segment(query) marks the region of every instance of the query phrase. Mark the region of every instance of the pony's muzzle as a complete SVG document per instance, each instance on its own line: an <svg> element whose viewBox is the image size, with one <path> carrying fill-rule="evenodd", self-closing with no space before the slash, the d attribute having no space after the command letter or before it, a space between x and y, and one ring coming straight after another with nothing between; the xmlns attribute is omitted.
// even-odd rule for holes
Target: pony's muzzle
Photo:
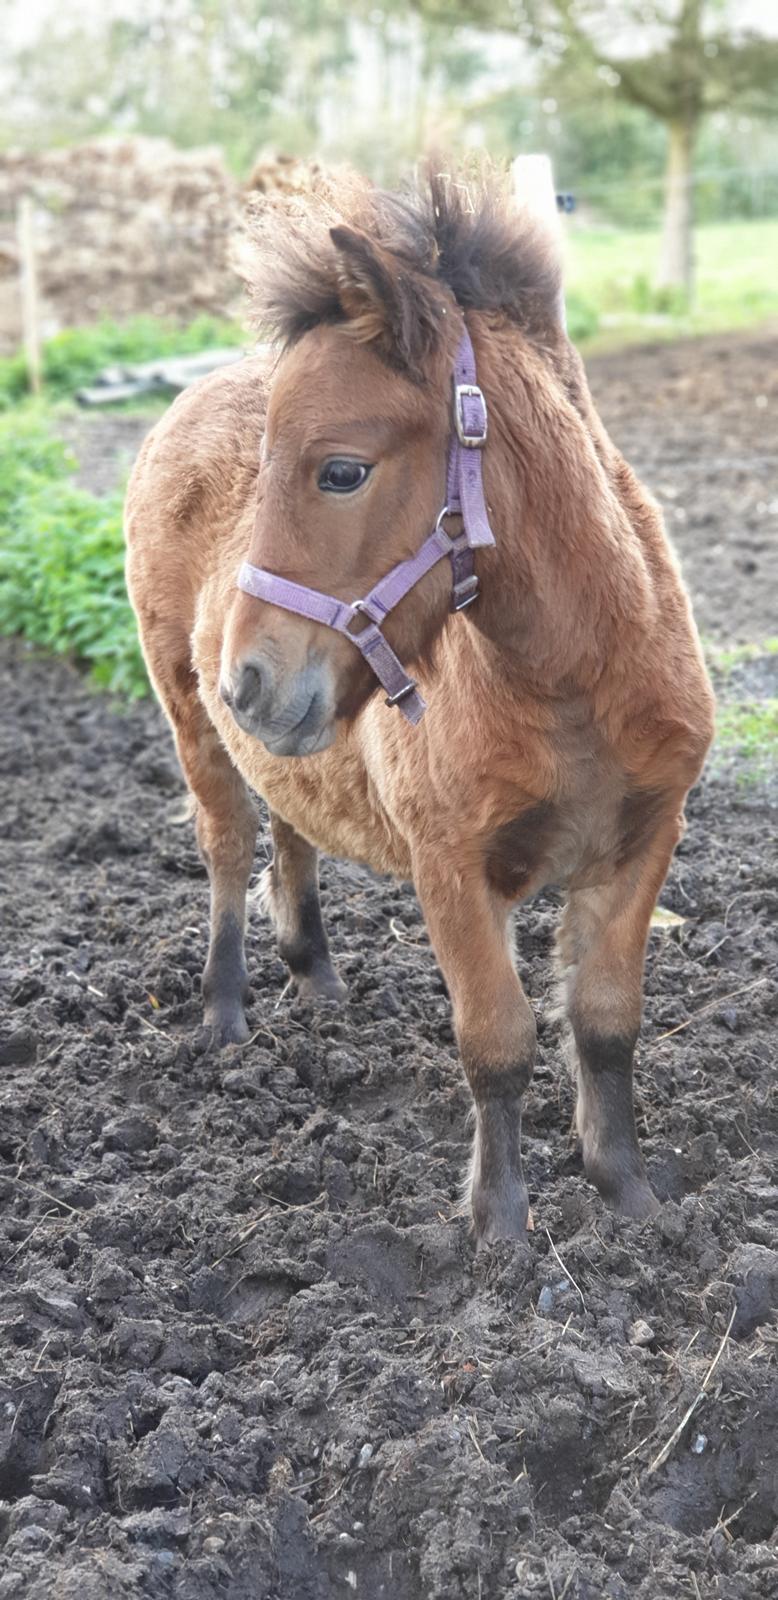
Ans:
<svg viewBox="0 0 778 1600"><path fill-rule="evenodd" d="M271 754L278 756L301 756L316 753L331 744L334 737L333 698L329 673L323 663L309 661L299 671L284 675L268 656L254 653L235 665L220 685L220 694L242 732L260 740Z"/></svg>

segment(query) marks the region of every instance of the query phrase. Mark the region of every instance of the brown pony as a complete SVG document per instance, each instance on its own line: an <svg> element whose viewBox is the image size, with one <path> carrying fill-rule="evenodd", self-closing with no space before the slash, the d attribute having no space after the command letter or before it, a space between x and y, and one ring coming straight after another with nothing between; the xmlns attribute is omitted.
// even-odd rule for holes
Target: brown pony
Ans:
<svg viewBox="0 0 778 1600"><path fill-rule="evenodd" d="M511 910L545 884L561 884L568 894L558 939L564 1003L577 1058L578 1120L586 1172L607 1202L640 1219L657 1209L636 1141L631 1064L641 1016L643 960L652 909L683 826L683 805L712 737L712 699L686 594L657 509L605 434L559 317L559 272L551 244L489 178L475 186L429 177L402 197L353 182L264 213L255 229L257 322L279 340L273 365L255 355L198 383L177 400L143 445L127 498L128 579L150 675L173 729L180 761L196 805L197 837L211 877L211 938L203 982L206 1018L221 1043L246 1039L245 900L254 854L258 793L268 803L275 851L265 889L281 952L302 997L340 997L319 908L317 850L355 859L414 883L452 1002L458 1043L476 1109L470 1198L478 1240L522 1235L529 1211L520 1155L520 1105L533 1071L536 1025L512 957ZM429 708L416 728L387 706L365 661L348 637L235 588L241 560L350 602L420 547L444 502L452 368L465 320L490 416L482 469L495 547L477 551L480 599L461 616L450 615L450 565L441 560L391 614L384 631L400 662L413 669Z"/></svg>

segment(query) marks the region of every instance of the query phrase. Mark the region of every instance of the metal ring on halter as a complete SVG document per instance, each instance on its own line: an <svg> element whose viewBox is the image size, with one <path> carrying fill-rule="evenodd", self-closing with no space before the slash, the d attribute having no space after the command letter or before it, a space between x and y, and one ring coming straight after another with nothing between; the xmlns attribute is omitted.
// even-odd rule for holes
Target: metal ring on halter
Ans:
<svg viewBox="0 0 778 1600"><path fill-rule="evenodd" d="M374 620L362 599L350 602L352 612L360 614L368 624L376 625ZM354 638L358 636L351 633L351 622L355 620L352 616L346 625L345 630L348 637Z"/></svg>
<svg viewBox="0 0 778 1600"><path fill-rule="evenodd" d="M436 522L434 531L440 530L445 531L442 527L442 523L447 516L452 514L450 506L446 503L439 513Z"/></svg>

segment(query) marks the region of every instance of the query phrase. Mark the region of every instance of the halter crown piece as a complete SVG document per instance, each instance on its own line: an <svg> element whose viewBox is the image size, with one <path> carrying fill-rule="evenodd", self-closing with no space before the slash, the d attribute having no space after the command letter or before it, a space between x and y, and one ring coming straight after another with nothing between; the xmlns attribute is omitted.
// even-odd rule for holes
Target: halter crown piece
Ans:
<svg viewBox="0 0 778 1600"><path fill-rule="evenodd" d="M488 424L486 401L476 379L476 363L470 336L464 328L454 364L453 425L448 451L446 500L434 528L415 556L396 564L364 598L348 602L292 582L244 561L237 576L237 587L256 598L342 632L359 649L387 693L386 705L397 705L406 719L415 726L423 715L427 705L381 631L381 623L415 585L444 557L450 558L452 571L452 611L463 611L477 599L479 590L472 551L495 544L487 513L483 486L481 453L486 443ZM462 518L462 531L453 539L441 525L450 514ZM367 619L367 625L352 633L352 624Z"/></svg>

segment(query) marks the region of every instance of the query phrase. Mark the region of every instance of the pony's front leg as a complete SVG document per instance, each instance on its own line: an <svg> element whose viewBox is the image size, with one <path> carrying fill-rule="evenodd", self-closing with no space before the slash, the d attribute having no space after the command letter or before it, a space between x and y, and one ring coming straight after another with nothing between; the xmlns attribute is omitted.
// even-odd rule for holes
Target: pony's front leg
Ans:
<svg viewBox="0 0 778 1600"><path fill-rule="evenodd" d="M505 1238L524 1238L528 1214L528 1197L522 1169L520 1143L522 1097L532 1077L536 1047L535 1019L514 967L507 906L490 891L480 868L449 872L436 863L416 863L416 885L434 949L449 990L459 1050L474 1100L475 1135L469 1185L474 1230L479 1244Z"/></svg>
<svg viewBox="0 0 778 1600"><path fill-rule="evenodd" d="M195 825L199 849L207 867L210 887L210 938L202 985L206 1022L219 1048L249 1038L244 1009L249 987L244 948L247 887L253 863L257 825L257 807L244 782L236 770L199 700L193 696L184 716L178 706L169 712L173 722L179 759L195 803Z"/></svg>

